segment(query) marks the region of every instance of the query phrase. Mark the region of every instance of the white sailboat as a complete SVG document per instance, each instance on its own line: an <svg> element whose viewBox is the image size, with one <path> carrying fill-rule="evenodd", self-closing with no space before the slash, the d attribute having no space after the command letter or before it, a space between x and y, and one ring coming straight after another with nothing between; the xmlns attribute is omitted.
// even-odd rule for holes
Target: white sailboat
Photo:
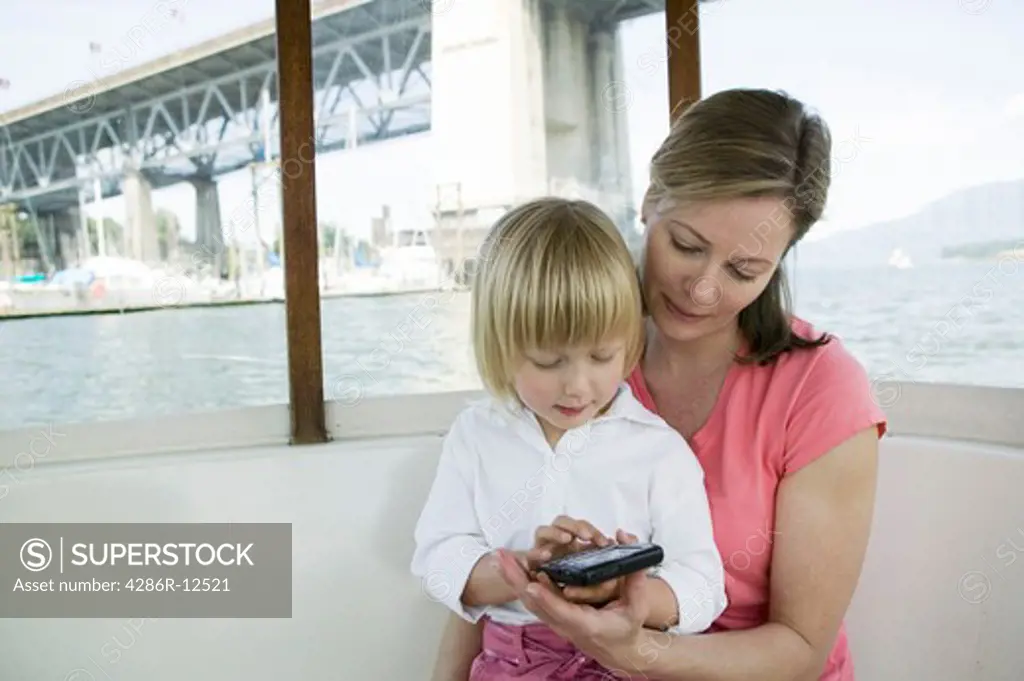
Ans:
<svg viewBox="0 0 1024 681"><path fill-rule="evenodd" d="M887 262L888 266L900 269L908 269L913 267L913 263L910 257L900 248L895 248L891 253Z"/></svg>

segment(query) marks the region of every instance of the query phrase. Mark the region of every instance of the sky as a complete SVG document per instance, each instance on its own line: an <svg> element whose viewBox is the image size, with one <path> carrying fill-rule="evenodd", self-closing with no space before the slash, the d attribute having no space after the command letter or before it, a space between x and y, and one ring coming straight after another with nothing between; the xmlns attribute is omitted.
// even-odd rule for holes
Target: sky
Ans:
<svg viewBox="0 0 1024 681"><path fill-rule="evenodd" d="M811 237L905 215L958 188L1024 175L1024 2L1009 0L721 0L701 8L702 77L704 94L736 86L780 88L814 106L827 120L834 135L834 181L826 219ZM102 4L75 0L38 0L6 6L0 28L0 82L0 113L64 91L71 83L141 63L272 15L274 0L159 0L177 10L177 17L159 21L158 31L143 30L158 13L155 0L104 0ZM428 218L433 193L431 160L435 153L429 132L416 138L387 142L317 158L318 208L321 221L336 221L361 237L368 234L370 218L387 202L398 226L418 226ZM648 160L668 129L668 113L663 16L658 13L622 26L623 61L630 104L627 111L632 174L637 202L646 185ZM154 192L154 205L176 211L186 236L194 234L194 190L188 184ZM224 221L246 200L250 187L248 175L243 172L220 178L220 199ZM124 205L120 198L104 201L106 213L123 221ZM89 43L101 44L104 53L90 54ZM457 12L460 0L445 0Z"/></svg>

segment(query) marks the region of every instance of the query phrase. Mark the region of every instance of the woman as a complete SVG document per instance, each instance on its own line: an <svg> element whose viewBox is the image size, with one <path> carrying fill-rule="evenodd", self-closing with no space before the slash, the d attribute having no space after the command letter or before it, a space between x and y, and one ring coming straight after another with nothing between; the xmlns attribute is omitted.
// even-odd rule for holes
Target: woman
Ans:
<svg viewBox="0 0 1024 681"><path fill-rule="evenodd" d="M547 586L530 580L516 563L503 562L504 575L528 608L604 666L638 678L695 681L853 681L853 667L842 621L859 577L873 513L878 440L887 427L864 370L837 340L790 316L782 259L822 216L830 180L831 137L825 123L787 95L761 90L732 90L718 93L693 105L676 122L651 162L651 185L641 210L646 227L640 273L649 319L645 354L629 382L637 397L687 438L704 467L717 545L725 563L728 607L707 633L675 637L640 627L645 615L635 595L643 586L644 574L627 579L617 602L601 609L569 601ZM462 679L480 643L476 628L452 616L445 633L434 679ZM578 535L594 530L583 517L571 522Z"/></svg>

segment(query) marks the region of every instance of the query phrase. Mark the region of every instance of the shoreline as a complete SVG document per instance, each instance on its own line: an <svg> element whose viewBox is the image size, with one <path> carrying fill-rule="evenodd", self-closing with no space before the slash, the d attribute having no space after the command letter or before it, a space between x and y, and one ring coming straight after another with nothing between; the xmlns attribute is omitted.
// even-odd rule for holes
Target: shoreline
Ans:
<svg viewBox="0 0 1024 681"><path fill-rule="evenodd" d="M277 304L284 305L284 298L248 298L186 302L171 304L146 304L122 306L113 306L28 310L0 311L0 322L55 317L65 317L107 315L118 315L167 310L220 307L232 307ZM371 298L416 295L445 290L438 286L437 288L415 288L406 290L354 292L332 292L320 294L320 301L342 298Z"/></svg>
<svg viewBox="0 0 1024 681"><path fill-rule="evenodd" d="M231 299L233 300L203 301L169 305L160 305L156 304L144 305L92 307L32 310L0 312L0 321L32 319L50 317L63 317L105 315L116 315L174 309L204 308L213 307L227 307L283 303L283 299Z"/></svg>
<svg viewBox="0 0 1024 681"><path fill-rule="evenodd" d="M1024 262L1024 252L1017 252L1021 249L1010 249L994 253L990 253L979 255L959 255L943 257L942 261L951 262L975 264L984 264L999 263L1006 260L1013 260L1019 262Z"/></svg>

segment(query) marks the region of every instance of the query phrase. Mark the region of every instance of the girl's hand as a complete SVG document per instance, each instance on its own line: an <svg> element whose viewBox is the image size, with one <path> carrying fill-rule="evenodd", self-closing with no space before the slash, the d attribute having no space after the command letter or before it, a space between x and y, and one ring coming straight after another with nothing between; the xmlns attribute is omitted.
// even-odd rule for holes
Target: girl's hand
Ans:
<svg viewBox="0 0 1024 681"><path fill-rule="evenodd" d="M606 537L589 522L564 516L557 516L550 525L540 527L536 530L534 547L527 554L527 560L532 570L550 560L593 547L603 547L615 542Z"/></svg>

